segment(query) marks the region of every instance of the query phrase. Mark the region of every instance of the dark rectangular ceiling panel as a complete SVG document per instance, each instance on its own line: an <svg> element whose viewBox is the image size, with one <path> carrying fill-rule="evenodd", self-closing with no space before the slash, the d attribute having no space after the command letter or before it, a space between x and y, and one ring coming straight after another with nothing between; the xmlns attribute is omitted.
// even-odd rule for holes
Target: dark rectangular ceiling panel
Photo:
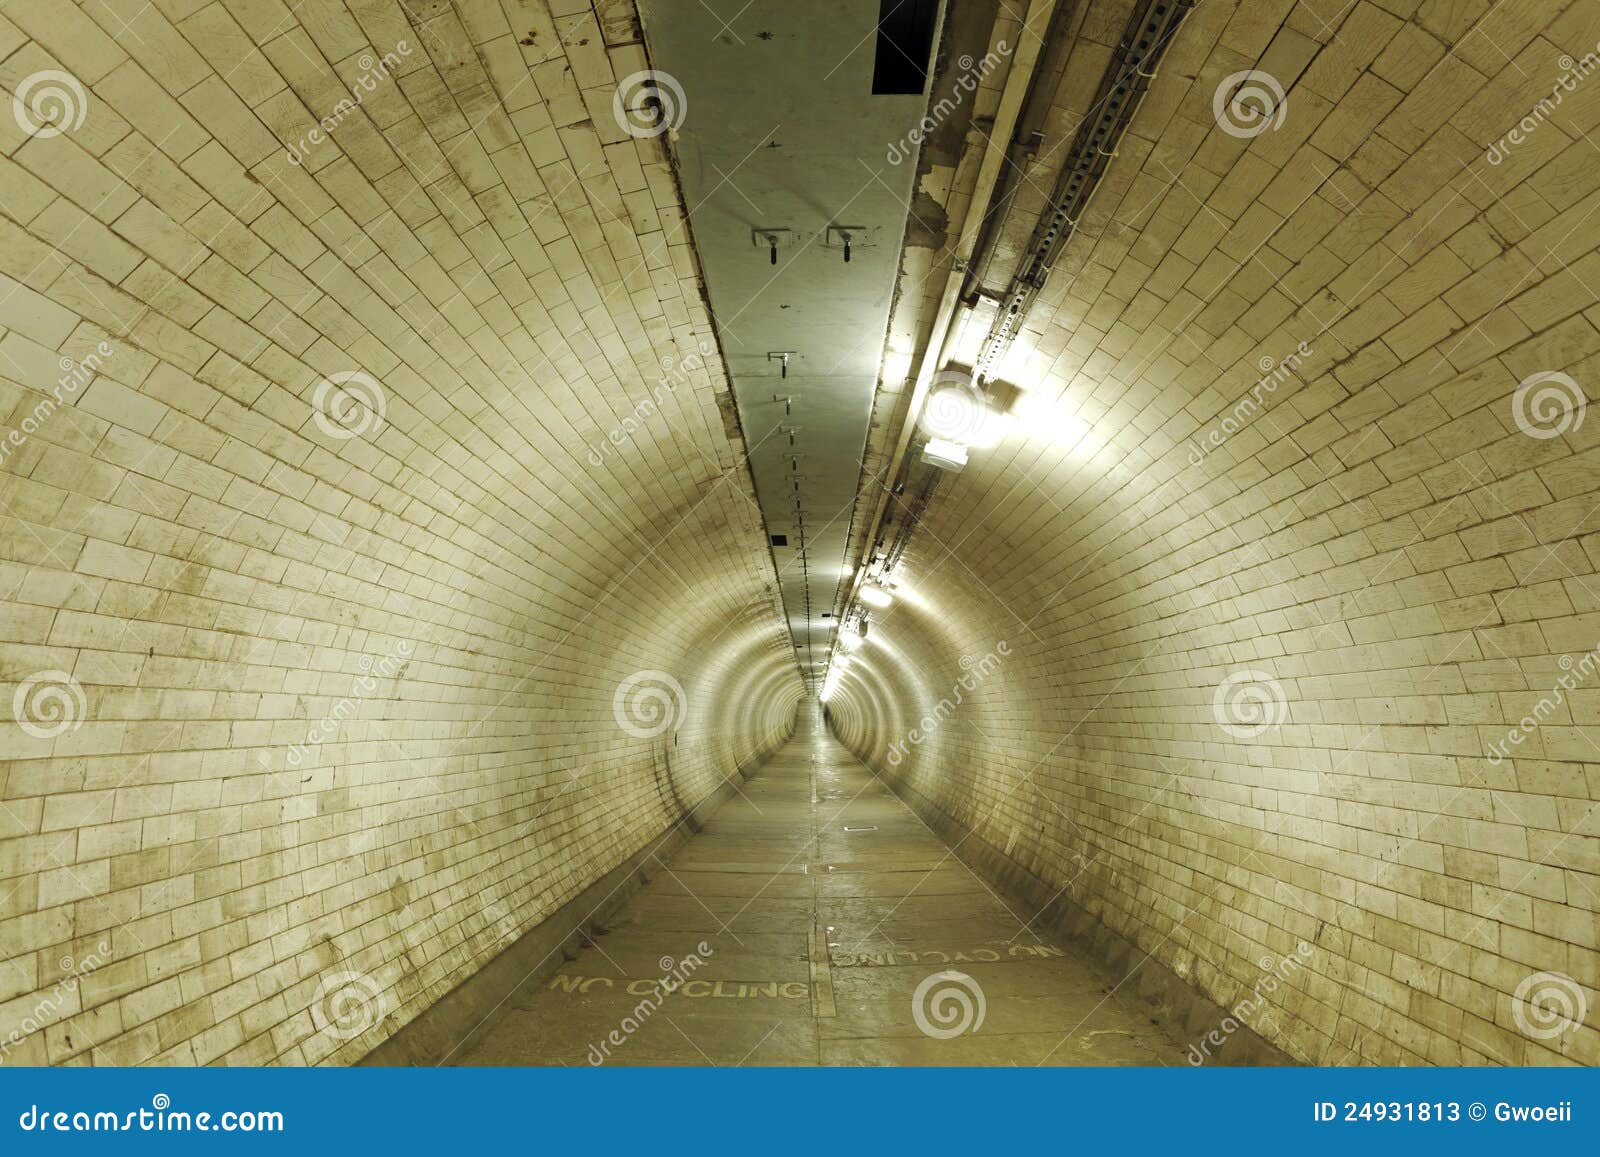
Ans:
<svg viewBox="0 0 1600 1157"><path fill-rule="evenodd" d="M927 67L938 10L938 0L881 0L871 92L875 95L920 95L924 90L927 79Z"/></svg>

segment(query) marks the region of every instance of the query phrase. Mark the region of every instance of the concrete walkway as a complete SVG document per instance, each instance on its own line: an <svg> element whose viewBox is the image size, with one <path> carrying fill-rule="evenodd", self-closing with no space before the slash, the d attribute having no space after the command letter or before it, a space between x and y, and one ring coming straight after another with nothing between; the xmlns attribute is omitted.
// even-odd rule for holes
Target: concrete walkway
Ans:
<svg viewBox="0 0 1600 1157"><path fill-rule="evenodd" d="M918 818L827 732L808 703L794 738L655 873L653 879L577 958L516 994L477 1045L452 1057L452 1063L474 1065L1103 1065L1184 1064L1185 1048L1109 989L1105 976L1071 950L1039 940Z"/></svg>

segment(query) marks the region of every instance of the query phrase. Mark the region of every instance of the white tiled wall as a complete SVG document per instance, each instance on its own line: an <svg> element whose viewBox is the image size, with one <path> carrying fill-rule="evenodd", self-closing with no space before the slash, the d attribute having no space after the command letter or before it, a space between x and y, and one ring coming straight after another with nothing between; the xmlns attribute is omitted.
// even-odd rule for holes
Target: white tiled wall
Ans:
<svg viewBox="0 0 1600 1157"><path fill-rule="evenodd" d="M1319 1063L1600 1063L1600 422L1575 404L1600 401L1600 71L1600 9L1591 3L1271 2L1199 5L1190 15L1004 373L1025 389L1012 435L943 484L899 571L905 587L831 705L841 734L861 752L1230 1009L1255 990L1264 966L1310 944L1307 965L1246 1019L1290 1055ZM1223 78L1246 68L1269 72L1288 93L1279 127L1245 138L1220 131L1212 98ZM1550 1034L1529 1009L1542 972L1588 1019ZM1518 385L1539 374L1566 374L1565 402L1515 416ZM1225 419L1304 342L1310 349L1234 429ZM1566 77L1564 88L1500 158L1489 151ZM963 687L1001 640L1011 652Z"/></svg>
<svg viewBox="0 0 1600 1157"><path fill-rule="evenodd" d="M644 67L628 5L607 4L604 31L587 3L204 0L8 0L0 6L0 87L17 94L55 90L84 114L66 133L29 132L24 115L0 114L0 419L0 609L0 696L32 729L0 716L0 1042L4 1063L351 1061L670 824L785 728L800 689L737 431L727 430L716 398L726 390L680 202L659 140L629 137L610 114L614 78ZM367 977L380 1015L359 1036L319 1031L313 1006L346 971ZM382 392L381 423L319 424L320 381L357 371ZM643 670L646 699L614 702L619 684ZM319 117L335 120L321 142L304 142Z"/></svg>

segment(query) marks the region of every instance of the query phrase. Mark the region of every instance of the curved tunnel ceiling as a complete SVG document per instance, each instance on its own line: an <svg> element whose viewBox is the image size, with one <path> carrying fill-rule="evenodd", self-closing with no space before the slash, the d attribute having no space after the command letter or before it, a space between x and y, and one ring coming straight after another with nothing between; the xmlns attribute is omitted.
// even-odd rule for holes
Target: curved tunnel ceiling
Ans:
<svg viewBox="0 0 1600 1157"><path fill-rule="evenodd" d="M644 0L639 10L672 132L670 137L715 323L733 386L765 525L772 541L784 605L802 671L815 687L827 654L837 592L850 573L847 550L916 166L884 162L885 142L907 139L926 111L923 93L874 95L878 14L875 6L843 0L796 4L757 0L738 13L736 30L710 7Z"/></svg>
<svg viewBox="0 0 1600 1157"><path fill-rule="evenodd" d="M992 379L1013 388L1003 431L930 494L889 473L925 365L975 364L1133 18L1166 2L1029 3L1052 42L1007 5L952 4L933 91L972 46L1017 44L911 161L881 158L935 107L923 96L874 94L873 4L751 5L632 3L7 4L0 26L0 86L66 75L85 115L59 132L0 115L0 701L6 1009L31 1008L102 942L115 961L77 986L81 1006L22 1039L14 1064L354 1062L690 819L785 742L825 655L843 667L826 708L832 730L953 846L1050 899L1044 908L1226 1009L1252 993L1264 958L1304 961L1252 1029L1287 1057L1317 1063L1600 1063L1600 1004L1556 1037L1518 1032L1519 986L1547 972L1599 993L1599 428L1583 411L1600 378L1594 82L1539 105L1600 39L1595 5L1207 2L1192 7L1025 314ZM382 986L385 1011L359 1039L317 1031L326 979L354 970ZM899 594L846 662L823 623L873 566ZM664 126L639 123L628 82L653 69L682 86ZM991 211L972 268L950 243ZM962 290L948 335L937 324L942 285ZM1234 119L1239 77L1254 85L1257 118ZM340 104L376 59L383 72L353 107Z"/></svg>

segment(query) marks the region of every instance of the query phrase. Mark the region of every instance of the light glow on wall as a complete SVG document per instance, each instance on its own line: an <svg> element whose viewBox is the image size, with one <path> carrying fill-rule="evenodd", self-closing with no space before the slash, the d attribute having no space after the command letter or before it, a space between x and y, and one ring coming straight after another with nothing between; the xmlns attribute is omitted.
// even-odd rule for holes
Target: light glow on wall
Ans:
<svg viewBox="0 0 1600 1157"><path fill-rule="evenodd" d="M1063 398L1050 395L1048 386L1042 389L1022 393L1014 404L1013 411L1018 435L1028 438L1047 441L1057 445L1076 447L1084 444L1093 437L1093 427Z"/></svg>

